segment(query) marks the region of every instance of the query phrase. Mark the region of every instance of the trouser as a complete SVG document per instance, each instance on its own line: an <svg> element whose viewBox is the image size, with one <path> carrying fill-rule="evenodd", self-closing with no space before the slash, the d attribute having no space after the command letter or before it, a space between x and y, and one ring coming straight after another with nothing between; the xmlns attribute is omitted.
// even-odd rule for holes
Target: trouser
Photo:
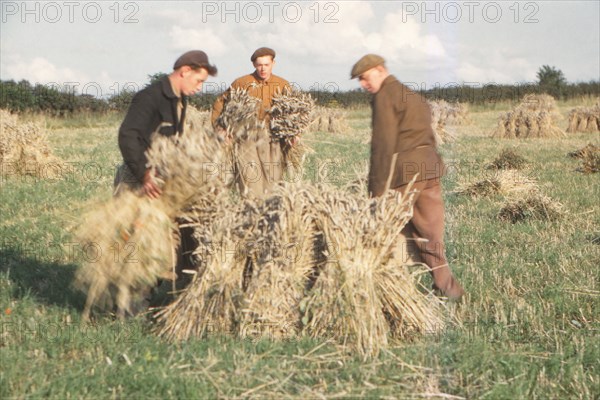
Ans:
<svg viewBox="0 0 600 400"><path fill-rule="evenodd" d="M404 228L402 232L408 240L415 240L412 245L416 246L416 254L420 257L422 262L428 266L432 275L434 283L434 288L441 290L444 294L454 297L462 295L463 289L453 276L446 259L444 241L444 206L439 178L415 182L411 189L416 191L414 196L413 217ZM395 189L404 195L408 185L404 185Z"/></svg>
<svg viewBox="0 0 600 400"><path fill-rule="evenodd" d="M272 190L273 187L283 179L284 167L284 161L282 149L279 140L273 140L263 137L257 140L249 139L238 144L237 153L237 159L235 164L236 182L239 190L242 195L248 195L256 197L261 197Z"/></svg>

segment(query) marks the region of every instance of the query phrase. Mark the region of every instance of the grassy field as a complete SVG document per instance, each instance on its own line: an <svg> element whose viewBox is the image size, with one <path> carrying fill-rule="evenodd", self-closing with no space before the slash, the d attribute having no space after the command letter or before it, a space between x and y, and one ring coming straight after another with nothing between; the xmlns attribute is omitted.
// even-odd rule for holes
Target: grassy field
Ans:
<svg viewBox="0 0 600 400"><path fill-rule="evenodd" d="M219 336L176 344L165 343L151 333L149 323L143 317L122 322L100 315L90 324L81 324L84 295L71 288L73 274L86 255L69 234L87 201L110 198L114 169L120 159L115 139L120 116L95 117L87 116L66 121L36 117L47 127L53 149L68 164L52 179L10 176L3 169L0 199L1 228L0 235L0 398L202 398L211 397L336 398L340 397L513 399L518 398L600 398L600 176L576 172L578 161L565 155L590 143L600 144L599 134L573 134L562 140L492 140L488 136L500 111L508 109L508 104L478 107L472 111L473 124L455 128L459 140L440 148L450 172L443 180L447 210L447 254L452 267L469 294L453 311L462 323L447 328L442 334L394 344L376 359L365 361L332 342L305 339L283 342L241 340ZM506 147L513 147L530 162L528 173L537 180L543 192L564 206L565 215L555 222L531 221L512 224L497 220L503 197L474 199L453 193L459 183L480 179L486 165ZM306 180L342 184L356 177L355 171L365 171L369 150L370 113L367 109L351 111L349 118L352 131L342 135L314 133L304 139L314 150L307 162ZM573 104L559 104L564 117Z"/></svg>

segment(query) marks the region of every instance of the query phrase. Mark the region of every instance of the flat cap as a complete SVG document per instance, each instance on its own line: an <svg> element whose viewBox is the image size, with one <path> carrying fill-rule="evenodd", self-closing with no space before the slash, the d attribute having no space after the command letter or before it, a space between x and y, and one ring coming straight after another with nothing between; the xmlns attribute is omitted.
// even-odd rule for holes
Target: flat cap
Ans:
<svg viewBox="0 0 600 400"><path fill-rule="evenodd" d="M251 57L251 61L253 62L259 57L267 56L271 56L274 60L276 54L274 50L270 48L266 47L261 47L254 52Z"/></svg>
<svg viewBox="0 0 600 400"><path fill-rule="evenodd" d="M193 50L185 53L178 58L175 63L173 67L174 70L184 66L189 66L195 68L201 67L206 69L211 76L215 76L217 73L217 69L215 65L210 65L207 54L203 51L199 50Z"/></svg>
<svg viewBox="0 0 600 400"><path fill-rule="evenodd" d="M351 79L354 79L363 73L372 68L376 67L385 63L384 58L378 55L374 54L367 54L357 61L352 68L351 73Z"/></svg>

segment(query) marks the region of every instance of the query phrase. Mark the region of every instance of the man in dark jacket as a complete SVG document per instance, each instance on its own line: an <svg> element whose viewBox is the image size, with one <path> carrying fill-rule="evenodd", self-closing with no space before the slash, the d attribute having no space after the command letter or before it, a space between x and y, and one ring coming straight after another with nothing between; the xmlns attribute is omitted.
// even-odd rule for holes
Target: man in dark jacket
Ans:
<svg viewBox="0 0 600 400"><path fill-rule="evenodd" d="M151 138L154 133L167 136L180 135L183 131L187 102L186 96L190 96L201 90L203 82L210 76L216 76L217 68L209 63L206 53L199 50L193 50L185 53L175 61L172 73L138 92L134 97L119 131L118 141L124 163L117 173L115 180L115 193L118 193L126 187L133 190L139 190L152 198L157 198L161 193L146 165L147 160L145 153L151 143Z"/></svg>
<svg viewBox="0 0 600 400"><path fill-rule="evenodd" d="M374 95L372 101L372 133L370 167L368 185L369 194L374 197L383 195L386 189L395 189L404 194L410 181L417 175L417 180L413 187L416 191L412 218L403 231L408 239L427 239L427 241L416 241L421 259L431 269L435 288L450 299L458 299L463 296L464 290L452 274L445 257L444 242L444 206L441 189L440 180L444 173L444 165L435 147L434 133L431 127L431 112L426 100L401 83L387 71L384 58L370 53L362 58L352 67L351 78L358 78L361 86Z"/></svg>
<svg viewBox="0 0 600 400"><path fill-rule="evenodd" d="M197 49L184 53L176 61L171 74L150 85L135 95L119 131L118 142L124 162L117 172L115 179L115 196L126 190L132 190L152 198L158 198L161 194L161 190L156 184L150 169L146 168L147 159L146 154L154 134L169 136L183 134L187 103L187 97L201 90L204 81L210 76L216 76L217 68L209 63L206 53ZM191 228L182 228L179 235L181 243L177 250L177 276L184 269L196 268L188 255L196 247Z"/></svg>

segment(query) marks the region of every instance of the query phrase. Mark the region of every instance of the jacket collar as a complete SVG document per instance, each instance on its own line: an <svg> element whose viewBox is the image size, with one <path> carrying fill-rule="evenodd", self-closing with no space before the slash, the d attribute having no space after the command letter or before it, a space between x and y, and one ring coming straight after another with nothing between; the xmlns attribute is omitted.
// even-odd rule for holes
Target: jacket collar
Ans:
<svg viewBox="0 0 600 400"><path fill-rule="evenodd" d="M169 79L168 76L166 76L160 79L162 90L165 96L171 99L178 99L178 95L177 97L173 90Z"/></svg>

